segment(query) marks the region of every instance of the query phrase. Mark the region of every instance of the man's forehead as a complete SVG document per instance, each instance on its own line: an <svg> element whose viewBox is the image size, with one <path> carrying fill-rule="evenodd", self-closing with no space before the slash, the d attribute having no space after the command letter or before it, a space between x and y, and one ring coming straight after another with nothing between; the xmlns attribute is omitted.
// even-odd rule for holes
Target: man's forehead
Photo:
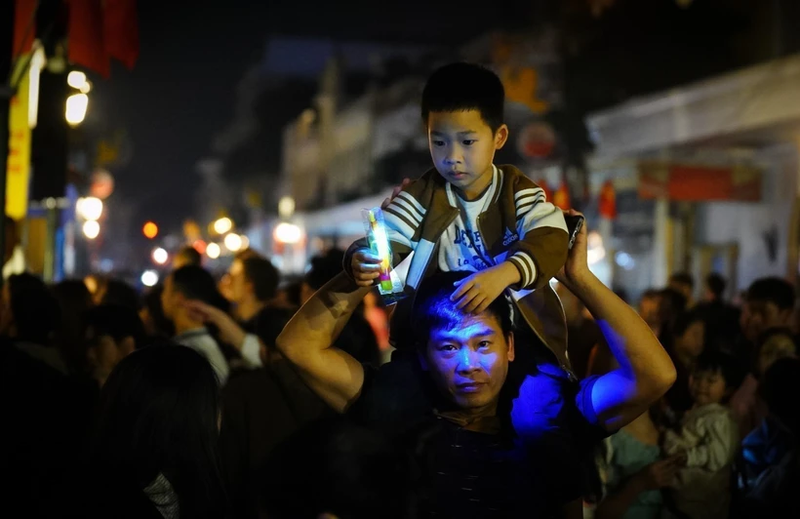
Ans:
<svg viewBox="0 0 800 519"><path fill-rule="evenodd" d="M482 314L478 316L471 316L463 317L460 321L449 327L445 327L435 328L431 330L431 339L459 338L464 339L496 335L501 332L499 324L494 316Z"/></svg>

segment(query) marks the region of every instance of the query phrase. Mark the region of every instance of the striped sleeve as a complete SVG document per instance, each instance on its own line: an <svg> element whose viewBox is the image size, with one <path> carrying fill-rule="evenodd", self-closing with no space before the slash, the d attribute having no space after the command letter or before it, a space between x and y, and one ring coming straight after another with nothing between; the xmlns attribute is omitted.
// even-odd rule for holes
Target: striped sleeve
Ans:
<svg viewBox="0 0 800 519"><path fill-rule="evenodd" d="M549 282L566 261L568 246L567 228L562 211L547 201L543 190L528 180L522 189L517 190L514 195L517 229L520 239L510 248L508 260L514 264L520 273L521 280L519 287L523 289L539 288Z"/></svg>
<svg viewBox="0 0 800 519"><path fill-rule="evenodd" d="M426 211L412 195L405 191L401 191L391 202L388 207L384 210L384 217L387 227L387 234L390 241L407 247L412 248L412 243L414 235L421 224L424 218Z"/></svg>

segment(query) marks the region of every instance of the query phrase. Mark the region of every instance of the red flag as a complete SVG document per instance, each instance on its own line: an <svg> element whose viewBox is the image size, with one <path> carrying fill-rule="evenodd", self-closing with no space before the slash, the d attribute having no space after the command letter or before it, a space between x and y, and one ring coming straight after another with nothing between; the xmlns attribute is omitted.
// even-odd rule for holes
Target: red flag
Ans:
<svg viewBox="0 0 800 519"><path fill-rule="evenodd" d="M35 16L36 12L37 0L16 0L14 14L14 35L12 53L12 60L20 55L30 52L36 35L36 21Z"/></svg>
<svg viewBox="0 0 800 519"><path fill-rule="evenodd" d="M135 0L106 0L104 12L104 34L105 50L109 57L117 59L130 70L134 66L139 54L139 44L138 21Z"/></svg>
<svg viewBox="0 0 800 519"><path fill-rule="evenodd" d="M617 215L616 198L613 184L611 180L607 180L601 188L599 196L598 209L600 216L609 219L614 219Z"/></svg>
<svg viewBox="0 0 800 519"><path fill-rule="evenodd" d="M70 62L83 66L100 74L105 77L110 77L110 64L109 57L105 50L103 30L103 12L101 0L68 0L69 8L68 37L68 58Z"/></svg>
<svg viewBox="0 0 800 519"><path fill-rule="evenodd" d="M567 210L571 208L569 189L565 180L562 180L561 184L555 194L553 200L553 204L563 210Z"/></svg>

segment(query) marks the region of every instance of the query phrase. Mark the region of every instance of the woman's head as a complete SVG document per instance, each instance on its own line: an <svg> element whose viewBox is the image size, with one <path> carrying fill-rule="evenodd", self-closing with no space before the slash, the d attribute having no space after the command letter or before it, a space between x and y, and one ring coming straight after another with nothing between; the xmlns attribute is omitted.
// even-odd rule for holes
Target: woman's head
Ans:
<svg viewBox="0 0 800 519"><path fill-rule="evenodd" d="M161 472L165 475L177 493L183 517L206 517L222 506L223 494L218 458L217 443L219 419L219 388L213 369L205 358L191 349L167 343L161 346L153 346L134 352L123 359L111 373L101 393L101 407L93 445L94 461L128 484L143 489Z"/></svg>
<svg viewBox="0 0 800 519"><path fill-rule="evenodd" d="M704 321L697 313L686 312L681 314L676 318L672 327L672 346L675 353L682 358L686 358L695 359L701 355L704 349L705 327Z"/></svg>

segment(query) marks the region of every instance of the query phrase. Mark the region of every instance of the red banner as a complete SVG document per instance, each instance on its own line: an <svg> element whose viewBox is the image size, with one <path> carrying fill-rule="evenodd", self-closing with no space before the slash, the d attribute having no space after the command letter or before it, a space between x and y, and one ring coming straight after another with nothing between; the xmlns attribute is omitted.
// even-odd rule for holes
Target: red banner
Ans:
<svg viewBox="0 0 800 519"><path fill-rule="evenodd" d="M748 166L709 166L685 164L674 164L654 162L644 162L639 164L639 197L645 199L666 198L673 201L741 201L757 202L761 200L761 173L758 169Z"/></svg>

